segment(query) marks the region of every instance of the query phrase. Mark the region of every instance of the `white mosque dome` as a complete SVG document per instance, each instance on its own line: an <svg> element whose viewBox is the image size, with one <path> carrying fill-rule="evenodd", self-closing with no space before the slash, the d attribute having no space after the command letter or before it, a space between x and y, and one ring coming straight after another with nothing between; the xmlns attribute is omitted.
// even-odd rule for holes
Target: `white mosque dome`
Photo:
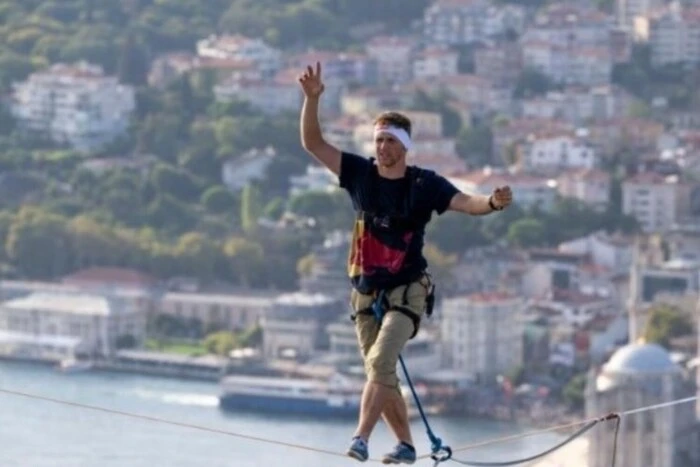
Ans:
<svg viewBox="0 0 700 467"><path fill-rule="evenodd" d="M681 368L672 361L670 353L659 344L635 343L618 349L604 366L597 380L597 387L600 392L611 388L622 379L629 377L661 376L665 374L681 372Z"/></svg>

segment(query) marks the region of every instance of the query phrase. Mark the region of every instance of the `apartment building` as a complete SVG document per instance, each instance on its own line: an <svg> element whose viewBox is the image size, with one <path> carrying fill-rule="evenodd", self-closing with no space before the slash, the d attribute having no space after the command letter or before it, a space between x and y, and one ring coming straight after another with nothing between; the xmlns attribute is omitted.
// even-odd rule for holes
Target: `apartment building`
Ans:
<svg viewBox="0 0 700 467"><path fill-rule="evenodd" d="M100 67L83 62L75 64L57 64L45 70L34 73L25 81L15 84L12 101L12 112L23 129L60 144L66 144L79 152L91 152L112 141L127 130L131 115L135 108L134 90L129 86L120 84L115 76L106 76Z"/></svg>

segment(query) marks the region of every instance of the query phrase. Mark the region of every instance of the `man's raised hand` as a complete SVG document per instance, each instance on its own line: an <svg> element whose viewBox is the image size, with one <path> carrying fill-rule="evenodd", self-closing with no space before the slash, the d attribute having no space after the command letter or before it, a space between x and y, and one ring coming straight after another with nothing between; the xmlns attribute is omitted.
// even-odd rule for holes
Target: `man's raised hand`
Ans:
<svg viewBox="0 0 700 467"><path fill-rule="evenodd" d="M306 70L298 79L304 93L307 98L318 98L324 90L324 86L321 77L321 67L320 62L317 62L315 71L309 64Z"/></svg>

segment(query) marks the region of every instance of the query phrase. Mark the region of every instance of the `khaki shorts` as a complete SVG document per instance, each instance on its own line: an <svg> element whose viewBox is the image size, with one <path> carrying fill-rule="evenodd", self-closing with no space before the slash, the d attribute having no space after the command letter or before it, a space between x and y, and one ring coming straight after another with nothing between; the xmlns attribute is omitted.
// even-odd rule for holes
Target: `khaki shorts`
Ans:
<svg viewBox="0 0 700 467"><path fill-rule="evenodd" d="M371 307L375 296L362 294L353 289L351 293L351 307L356 314L355 321L356 334L364 362L365 371L368 380L399 389L399 383L396 371L399 356L406 343L415 332L414 321L404 313L394 310L386 310L381 327L373 314L357 314L361 310ZM431 285L429 276L425 275L406 286L400 286L386 292L389 308L396 306L402 306L411 310L421 319L426 310L426 300Z"/></svg>

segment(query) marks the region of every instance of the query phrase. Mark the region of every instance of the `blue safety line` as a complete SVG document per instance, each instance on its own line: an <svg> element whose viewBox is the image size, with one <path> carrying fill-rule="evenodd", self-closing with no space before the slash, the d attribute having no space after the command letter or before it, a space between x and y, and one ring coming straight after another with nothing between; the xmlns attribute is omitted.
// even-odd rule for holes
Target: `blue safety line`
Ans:
<svg viewBox="0 0 700 467"><path fill-rule="evenodd" d="M416 392L403 359L399 354L399 361L403 370L405 377L413 396L431 443L431 457L435 462L435 467L441 462L449 460L452 455L452 449L448 446L443 446L442 440L435 435L432 430L423 409L422 405ZM382 304L384 300L385 291L381 290L371 306L376 320L380 323L382 322L385 312L384 308Z"/></svg>

